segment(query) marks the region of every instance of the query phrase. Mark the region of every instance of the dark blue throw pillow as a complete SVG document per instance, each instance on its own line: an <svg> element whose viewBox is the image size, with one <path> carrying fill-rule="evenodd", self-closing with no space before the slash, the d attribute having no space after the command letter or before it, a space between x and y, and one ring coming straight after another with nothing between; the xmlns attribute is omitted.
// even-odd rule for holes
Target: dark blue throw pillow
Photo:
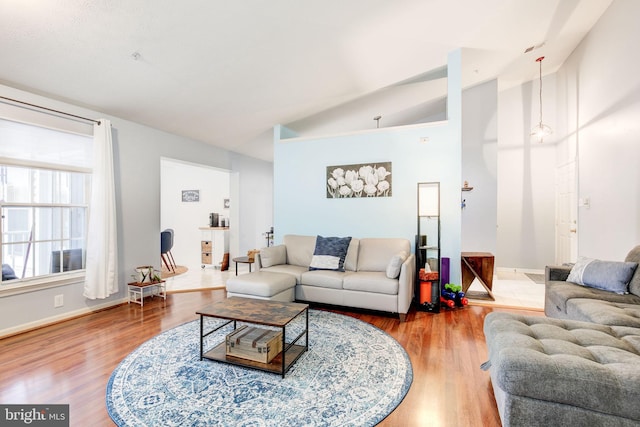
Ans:
<svg viewBox="0 0 640 427"><path fill-rule="evenodd" d="M349 245L352 238L350 237L327 237L317 236L314 254L310 265L309 270L323 270L344 271L344 263Z"/></svg>

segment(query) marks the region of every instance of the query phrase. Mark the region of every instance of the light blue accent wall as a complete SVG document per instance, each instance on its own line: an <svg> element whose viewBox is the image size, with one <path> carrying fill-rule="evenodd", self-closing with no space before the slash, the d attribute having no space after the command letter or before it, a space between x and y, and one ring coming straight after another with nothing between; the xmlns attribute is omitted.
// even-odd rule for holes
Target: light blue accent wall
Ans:
<svg viewBox="0 0 640 427"><path fill-rule="evenodd" d="M377 129L345 135L306 138L300 137L287 139L282 136L292 134L285 128L277 125L274 131L274 212L275 244L280 243L285 234L366 237L406 237L413 245L417 229L417 183L438 181L441 186L441 202L442 256L451 258L451 282L460 283L460 257L461 225L460 198L461 172L461 118L460 52L456 51L449 58L449 121L429 124ZM336 199L326 197L326 168L330 166L365 163L374 164L378 162L392 162L392 197ZM430 138L426 144L419 140L424 137Z"/></svg>

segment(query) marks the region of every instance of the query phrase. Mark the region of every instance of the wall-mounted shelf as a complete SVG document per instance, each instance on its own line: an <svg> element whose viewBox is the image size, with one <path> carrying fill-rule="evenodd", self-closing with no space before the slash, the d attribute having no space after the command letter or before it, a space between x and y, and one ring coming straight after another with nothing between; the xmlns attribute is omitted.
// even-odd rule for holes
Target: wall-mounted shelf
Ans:
<svg viewBox="0 0 640 427"><path fill-rule="evenodd" d="M462 187L461 190L464 191L472 191L474 187Z"/></svg>

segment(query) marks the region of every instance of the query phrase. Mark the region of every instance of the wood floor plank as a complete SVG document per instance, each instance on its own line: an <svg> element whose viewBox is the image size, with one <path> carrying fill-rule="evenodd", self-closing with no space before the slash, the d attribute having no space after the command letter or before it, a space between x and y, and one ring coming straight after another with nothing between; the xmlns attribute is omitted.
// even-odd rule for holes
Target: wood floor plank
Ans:
<svg viewBox="0 0 640 427"><path fill-rule="evenodd" d="M169 294L166 300L148 298L142 308L138 305L123 305L0 340L0 402L7 404L70 404L71 426L112 426L105 404L107 382L111 374L123 358L145 341L162 332L189 321L197 319L196 310L226 297L224 290L201 291ZM331 310L363 320L385 331L396 339L407 351L413 367L413 383L404 400L380 425L385 426L499 426L500 422L488 374L478 368L487 359L487 352L482 329L484 318L490 311L510 311L488 307L469 306L460 309L433 314L421 312L411 312L404 323L394 317L364 312ZM541 316L540 312L517 311L521 313Z"/></svg>

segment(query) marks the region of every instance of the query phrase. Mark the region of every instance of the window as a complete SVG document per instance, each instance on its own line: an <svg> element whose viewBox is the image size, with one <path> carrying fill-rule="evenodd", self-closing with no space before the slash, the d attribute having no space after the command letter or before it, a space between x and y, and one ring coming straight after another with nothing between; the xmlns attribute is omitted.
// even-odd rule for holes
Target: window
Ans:
<svg viewBox="0 0 640 427"><path fill-rule="evenodd" d="M39 283L48 279L56 281L56 276L69 271L84 270L88 212L91 183L91 170L84 166L90 161L91 138L9 121L0 120L0 259L3 268L2 287L28 286L37 278Z"/></svg>

